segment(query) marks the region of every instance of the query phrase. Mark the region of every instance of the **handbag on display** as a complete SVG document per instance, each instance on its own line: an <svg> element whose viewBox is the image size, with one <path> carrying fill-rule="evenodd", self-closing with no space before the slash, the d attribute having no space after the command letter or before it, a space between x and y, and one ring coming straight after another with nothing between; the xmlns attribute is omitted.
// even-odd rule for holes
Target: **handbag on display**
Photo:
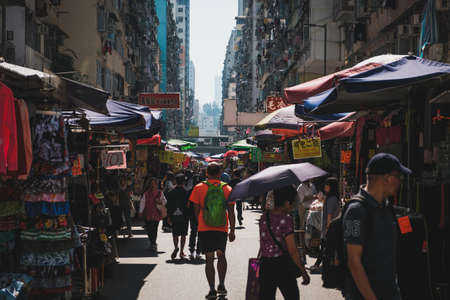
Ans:
<svg viewBox="0 0 450 300"><path fill-rule="evenodd" d="M260 285L259 281L260 261L260 250L257 258L249 258L248 271L246 290L246 300L259 300L260 298Z"/></svg>
<svg viewBox="0 0 450 300"><path fill-rule="evenodd" d="M271 229L269 213L266 214L267 226L270 235L275 243L280 249L283 253L283 257L285 261L286 266L286 270L293 276L297 278L301 277L302 273L299 267L295 264L287 250L283 248L282 244L275 238Z"/></svg>

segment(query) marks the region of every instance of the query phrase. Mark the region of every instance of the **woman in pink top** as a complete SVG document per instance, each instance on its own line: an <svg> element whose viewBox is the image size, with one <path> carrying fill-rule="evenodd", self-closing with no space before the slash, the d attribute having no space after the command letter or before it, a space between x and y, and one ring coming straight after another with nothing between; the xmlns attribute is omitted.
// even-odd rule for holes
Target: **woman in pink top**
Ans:
<svg viewBox="0 0 450 300"><path fill-rule="evenodd" d="M293 218L289 214L292 210L292 206L295 200L296 192L292 186L287 186L273 191L274 202L274 207L271 211L266 211L262 216L259 223L260 233L260 248L261 254L260 277L260 300L275 300L276 289L279 288L284 298L290 300L299 299L299 291L295 275L287 272L290 259L297 265L300 270L304 285L309 284L310 279L301 261L295 242Z"/></svg>
<svg viewBox="0 0 450 300"><path fill-rule="evenodd" d="M158 178L151 178L146 185L146 191L141 199L140 204L139 213L141 218L143 217L145 221L147 231L150 242L150 250L157 253L157 246L156 242L159 223L162 219L161 212L158 210L157 205L166 205L167 201L163 193L159 188Z"/></svg>

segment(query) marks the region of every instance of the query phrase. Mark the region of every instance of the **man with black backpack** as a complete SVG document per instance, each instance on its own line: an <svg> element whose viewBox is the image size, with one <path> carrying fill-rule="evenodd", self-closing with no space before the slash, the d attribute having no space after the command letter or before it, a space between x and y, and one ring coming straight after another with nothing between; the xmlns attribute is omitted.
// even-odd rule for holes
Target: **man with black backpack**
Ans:
<svg viewBox="0 0 450 300"><path fill-rule="evenodd" d="M396 156L385 153L380 153L373 156L366 167L367 185L360 188L360 192L349 201L344 208L342 219L342 230L344 249L344 256L348 270L344 288L345 299L376 299L397 300L401 299L397 280L396 259L396 249L399 230L397 220L391 205L387 203L387 199L397 195L403 176L411 174L411 170L402 165Z"/></svg>
<svg viewBox="0 0 450 300"><path fill-rule="evenodd" d="M219 295L224 296L228 293L225 287L225 279L227 268L227 263L225 255L227 237L231 243L235 240L235 225L234 202L227 201L232 189L229 185L219 180L221 173L221 168L219 164L215 163L210 163L207 168L207 180L196 185L193 190L189 199L194 205L194 211L198 219L198 234L200 250L206 255L206 261L205 272L210 288L210 292L206 295L206 299L214 299ZM217 268L219 280L219 284L216 291L215 280L214 255L216 254L218 259ZM231 227L228 233L228 224Z"/></svg>

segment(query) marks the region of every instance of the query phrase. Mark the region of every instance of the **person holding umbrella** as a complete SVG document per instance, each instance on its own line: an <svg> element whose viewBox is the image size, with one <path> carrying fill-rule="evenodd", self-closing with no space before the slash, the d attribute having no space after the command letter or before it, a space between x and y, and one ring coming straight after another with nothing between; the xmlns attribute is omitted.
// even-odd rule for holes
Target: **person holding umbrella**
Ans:
<svg viewBox="0 0 450 300"><path fill-rule="evenodd" d="M294 231L294 223L293 219L289 214L295 201L296 190L290 185L284 187L275 189L273 193L274 197L274 206L273 210L265 212L262 216L259 223L260 233L260 251L261 255L260 274L260 300L275 300L276 290L278 287L285 299L300 299L299 290L297 284L296 275L290 272L290 264L294 263L300 271L303 279L302 285L309 285L310 279L301 260L296 245Z"/></svg>

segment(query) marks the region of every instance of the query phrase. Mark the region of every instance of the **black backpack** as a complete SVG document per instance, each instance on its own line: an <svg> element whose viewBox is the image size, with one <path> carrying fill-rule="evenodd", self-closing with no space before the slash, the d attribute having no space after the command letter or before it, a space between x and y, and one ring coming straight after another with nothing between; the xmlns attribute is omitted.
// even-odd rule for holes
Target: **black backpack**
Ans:
<svg viewBox="0 0 450 300"><path fill-rule="evenodd" d="M323 255L322 278L324 288L337 289L344 292L345 284L345 280L348 275L347 261L344 249L343 222L342 223L343 217L350 203L357 201L361 203L366 209L369 215L370 213L370 209L361 195L354 195L349 201L345 203L340 215L331 221L325 237L324 249L322 255Z"/></svg>

